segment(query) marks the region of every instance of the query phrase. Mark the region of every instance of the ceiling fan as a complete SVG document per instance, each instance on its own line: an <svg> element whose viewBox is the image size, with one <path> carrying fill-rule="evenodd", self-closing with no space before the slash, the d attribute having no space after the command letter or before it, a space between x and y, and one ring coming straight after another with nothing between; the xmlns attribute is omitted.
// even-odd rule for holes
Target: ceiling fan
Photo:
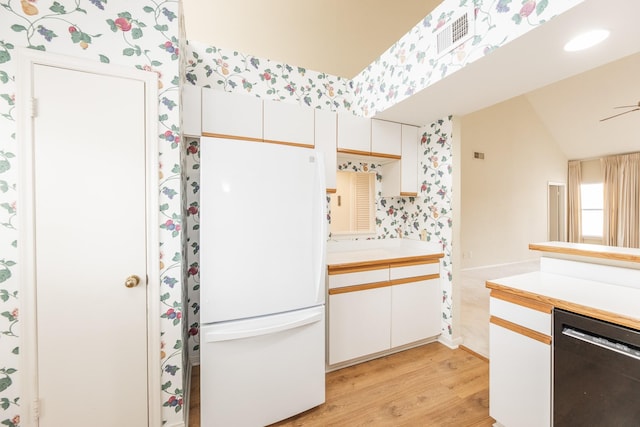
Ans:
<svg viewBox="0 0 640 427"><path fill-rule="evenodd" d="M640 100L636 105L618 106L613 108L619 109L617 108L630 108L632 109L618 114L617 114L604 118L600 120L601 122L632 112L640 110Z"/></svg>

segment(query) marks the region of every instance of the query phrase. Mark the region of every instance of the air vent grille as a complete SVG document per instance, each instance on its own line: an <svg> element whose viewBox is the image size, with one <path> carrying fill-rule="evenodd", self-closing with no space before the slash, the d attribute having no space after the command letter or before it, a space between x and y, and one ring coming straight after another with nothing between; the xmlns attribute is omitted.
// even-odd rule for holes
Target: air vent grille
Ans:
<svg viewBox="0 0 640 427"><path fill-rule="evenodd" d="M470 29L471 25L469 13L464 13L463 15L456 19L449 25L443 28L437 35L437 51L438 55L444 54L456 47L470 36Z"/></svg>

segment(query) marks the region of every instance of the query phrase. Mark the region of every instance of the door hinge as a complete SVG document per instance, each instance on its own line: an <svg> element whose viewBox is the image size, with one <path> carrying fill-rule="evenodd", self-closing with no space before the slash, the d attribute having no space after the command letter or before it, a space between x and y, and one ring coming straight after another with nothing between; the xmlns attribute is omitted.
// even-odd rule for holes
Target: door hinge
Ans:
<svg viewBox="0 0 640 427"><path fill-rule="evenodd" d="M32 403L32 416L33 420L38 420L40 416L40 403L39 399L35 399Z"/></svg>
<svg viewBox="0 0 640 427"><path fill-rule="evenodd" d="M33 118L37 117L37 99L33 98L32 97L29 103L29 113L31 118Z"/></svg>

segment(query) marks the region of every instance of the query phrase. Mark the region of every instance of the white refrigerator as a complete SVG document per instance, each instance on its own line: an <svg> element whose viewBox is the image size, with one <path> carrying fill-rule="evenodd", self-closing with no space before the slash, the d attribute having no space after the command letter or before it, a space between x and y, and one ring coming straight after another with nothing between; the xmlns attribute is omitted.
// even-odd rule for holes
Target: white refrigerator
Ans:
<svg viewBox="0 0 640 427"><path fill-rule="evenodd" d="M322 156L314 150L292 146L227 139L202 137L200 151L200 220L201 422L202 427L223 426L260 426L276 422L323 403L325 399L325 294L326 202Z"/></svg>

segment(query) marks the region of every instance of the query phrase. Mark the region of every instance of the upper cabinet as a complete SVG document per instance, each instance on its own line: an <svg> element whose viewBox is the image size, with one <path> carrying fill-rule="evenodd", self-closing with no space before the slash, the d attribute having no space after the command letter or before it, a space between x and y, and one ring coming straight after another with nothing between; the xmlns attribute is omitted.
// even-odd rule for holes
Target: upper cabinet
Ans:
<svg viewBox="0 0 640 427"><path fill-rule="evenodd" d="M314 110L310 108L285 102L265 100L263 105L264 111L263 124L264 122L263 137L266 142L272 142L314 147Z"/></svg>
<svg viewBox="0 0 640 427"><path fill-rule="evenodd" d="M339 152L351 154L370 155L371 151L371 119L363 117L356 116L352 114L338 114L337 147Z"/></svg>
<svg viewBox="0 0 640 427"><path fill-rule="evenodd" d="M397 124L401 131L399 137L398 146L401 147L401 156L399 160L388 162L383 165L383 178L381 191L383 197L416 197L418 190L418 128L410 125Z"/></svg>
<svg viewBox="0 0 640 427"><path fill-rule="evenodd" d="M338 114L338 135L337 143L338 153L349 155L374 157L386 159L401 159L401 124L398 123L355 116L351 114Z"/></svg>
<svg viewBox="0 0 640 427"><path fill-rule="evenodd" d="M394 156L397 158L401 158L401 124L393 122L373 119L371 122L371 153L373 156L388 157Z"/></svg>
<svg viewBox="0 0 640 427"><path fill-rule="evenodd" d="M400 195L405 196L416 196L419 188L418 181L418 127L402 124L401 137L402 155L400 169L401 167L401 182Z"/></svg>
<svg viewBox="0 0 640 427"><path fill-rule="evenodd" d="M336 176L337 166L336 140L337 136L337 113L325 110L314 109L315 119L315 148L323 153L326 173L325 175L327 192L331 193L335 193L337 188Z"/></svg>
<svg viewBox="0 0 640 427"><path fill-rule="evenodd" d="M233 136L259 140L263 140L263 101L255 96L236 94L202 87L202 134L210 136Z"/></svg>
<svg viewBox="0 0 640 427"><path fill-rule="evenodd" d="M182 86L182 135L199 137L202 131L201 124L201 87L188 84Z"/></svg>

